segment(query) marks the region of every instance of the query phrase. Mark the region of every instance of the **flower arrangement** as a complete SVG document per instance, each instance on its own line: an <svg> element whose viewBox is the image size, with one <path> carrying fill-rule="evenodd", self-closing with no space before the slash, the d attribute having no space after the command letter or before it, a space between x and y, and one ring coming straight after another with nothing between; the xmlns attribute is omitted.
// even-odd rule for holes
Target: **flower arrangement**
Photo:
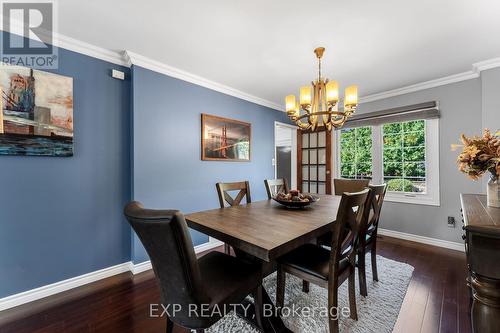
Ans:
<svg viewBox="0 0 500 333"><path fill-rule="evenodd" d="M455 150L460 147L462 147L462 151L458 157L457 161L459 170L468 175L469 178L476 180L483 176L488 170L491 174L492 178L497 179L500 174L500 131L497 131L495 135L491 134L490 130L485 129L482 137L476 136L469 138L462 134L461 139L463 145L452 145L452 149Z"/></svg>

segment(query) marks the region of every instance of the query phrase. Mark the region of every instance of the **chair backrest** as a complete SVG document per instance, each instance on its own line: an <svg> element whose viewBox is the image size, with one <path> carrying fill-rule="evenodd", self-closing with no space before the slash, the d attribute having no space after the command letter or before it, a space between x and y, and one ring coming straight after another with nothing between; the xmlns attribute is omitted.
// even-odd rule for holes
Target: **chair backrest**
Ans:
<svg viewBox="0 0 500 333"><path fill-rule="evenodd" d="M347 251L347 256L353 265L355 264L356 250L357 234L364 216L364 210L366 205L366 201L369 195L370 189L366 189L362 191L354 193L346 193L342 194L342 197L337 215L336 221L333 225L332 235L330 265L330 276L334 276L335 271L338 269L338 264L340 260Z"/></svg>
<svg viewBox="0 0 500 333"><path fill-rule="evenodd" d="M370 179L334 179L334 189L335 195L341 195L346 192L349 193L359 192L368 187Z"/></svg>
<svg viewBox="0 0 500 333"><path fill-rule="evenodd" d="M268 199L271 199L279 193L282 192L286 194L289 190L287 182L285 178L281 179L268 179L264 180L265 185L268 197Z"/></svg>
<svg viewBox="0 0 500 333"><path fill-rule="evenodd" d="M181 310L174 315L171 319L181 325L187 327L201 327L205 321L202 317L190 316L189 309L190 304L198 305L209 304L210 301L203 287L198 264L191 238L183 214L175 210L156 210L144 209L141 203L135 201L126 205L124 212L127 219L144 246L150 258L156 276L159 281L162 305L172 307L176 304L181 305Z"/></svg>
<svg viewBox="0 0 500 333"><path fill-rule="evenodd" d="M225 207L225 201L231 206L236 206L240 205L242 199L246 196L246 202L251 203L250 186L248 181L241 181L243 182L223 183L217 183L216 186L219 199L220 207L223 208ZM234 199L228 192L231 191L239 191Z"/></svg>
<svg viewBox="0 0 500 333"><path fill-rule="evenodd" d="M366 203L365 211L364 212L364 216L360 230L360 237L364 237L368 234L376 234L378 228L378 224L380 217L381 210L384 200L387 188L387 184L382 184L380 185L369 185L370 193Z"/></svg>

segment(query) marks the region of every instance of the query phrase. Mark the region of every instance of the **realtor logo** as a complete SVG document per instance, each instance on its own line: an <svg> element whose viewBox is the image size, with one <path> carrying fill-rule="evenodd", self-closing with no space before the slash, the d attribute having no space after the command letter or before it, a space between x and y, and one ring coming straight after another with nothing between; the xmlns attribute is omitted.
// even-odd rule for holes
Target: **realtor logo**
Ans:
<svg viewBox="0 0 500 333"><path fill-rule="evenodd" d="M17 1L3 1L1 6L3 19L2 26L3 33L1 47L1 61L6 64L24 66L41 69L53 69L57 68L57 54L55 54L57 48L53 48L54 40L53 42L54 21L55 17L54 12L54 5L51 0L45 1L19 2Z"/></svg>

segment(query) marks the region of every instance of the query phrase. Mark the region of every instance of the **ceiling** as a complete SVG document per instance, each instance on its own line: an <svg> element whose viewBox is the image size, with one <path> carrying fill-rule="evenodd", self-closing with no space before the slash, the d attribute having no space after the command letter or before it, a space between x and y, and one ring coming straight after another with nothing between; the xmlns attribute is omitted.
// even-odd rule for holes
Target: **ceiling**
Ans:
<svg viewBox="0 0 500 333"><path fill-rule="evenodd" d="M361 97L367 95L470 70L473 63L500 56L500 0L416 0L410 1L392 0L362 1L312 0L306 1L284 0L210 0L186 1L156 0L144 1L104 0L64 0L58 2L59 33L100 47L119 51L127 50L275 103L283 104L285 95L292 93L298 94L298 88L316 77L317 65L313 49L318 46L326 47L323 63L323 72L326 77L338 80L342 87L358 83Z"/></svg>

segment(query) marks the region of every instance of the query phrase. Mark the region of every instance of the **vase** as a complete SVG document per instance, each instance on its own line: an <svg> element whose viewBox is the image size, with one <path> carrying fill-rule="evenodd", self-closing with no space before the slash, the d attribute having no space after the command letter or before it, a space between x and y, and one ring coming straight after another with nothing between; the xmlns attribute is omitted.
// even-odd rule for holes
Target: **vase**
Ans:
<svg viewBox="0 0 500 333"><path fill-rule="evenodd" d="M494 174L491 174L491 176L488 182L487 187L487 205L491 207L500 207L500 183L498 175Z"/></svg>

